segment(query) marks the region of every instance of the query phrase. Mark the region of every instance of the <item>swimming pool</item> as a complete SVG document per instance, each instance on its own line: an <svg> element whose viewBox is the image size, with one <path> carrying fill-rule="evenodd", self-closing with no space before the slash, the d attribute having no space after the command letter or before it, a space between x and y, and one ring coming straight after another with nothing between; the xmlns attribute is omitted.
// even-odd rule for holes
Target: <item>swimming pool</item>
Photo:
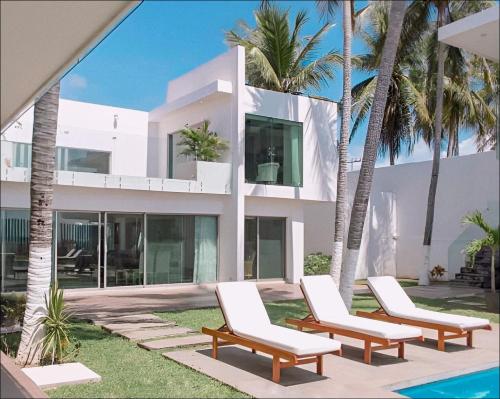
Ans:
<svg viewBox="0 0 500 399"><path fill-rule="evenodd" d="M411 398L419 398L423 399L430 398L499 398L499 367L489 369L459 376L399 390L395 392Z"/></svg>

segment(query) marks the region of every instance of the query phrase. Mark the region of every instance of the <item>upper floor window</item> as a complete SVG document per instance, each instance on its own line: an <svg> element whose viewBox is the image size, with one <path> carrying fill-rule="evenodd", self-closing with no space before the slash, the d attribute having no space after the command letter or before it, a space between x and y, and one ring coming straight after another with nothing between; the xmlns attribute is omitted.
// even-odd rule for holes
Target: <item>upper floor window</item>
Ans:
<svg viewBox="0 0 500 399"><path fill-rule="evenodd" d="M80 149L61 147L57 147L57 170L80 172L110 174L110 153L101 151Z"/></svg>
<svg viewBox="0 0 500 399"><path fill-rule="evenodd" d="M13 145L13 167L30 168L31 166L31 144L26 143L22 143L14 142Z"/></svg>
<svg viewBox="0 0 500 399"><path fill-rule="evenodd" d="M245 124L245 180L249 183L282 185L299 187L303 186L303 128L301 123L247 114Z"/></svg>

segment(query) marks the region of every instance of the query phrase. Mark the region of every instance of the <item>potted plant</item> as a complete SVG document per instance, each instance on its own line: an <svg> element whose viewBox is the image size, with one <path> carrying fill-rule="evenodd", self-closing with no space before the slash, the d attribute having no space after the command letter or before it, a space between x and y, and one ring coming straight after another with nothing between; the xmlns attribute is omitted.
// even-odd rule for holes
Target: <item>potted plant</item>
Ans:
<svg viewBox="0 0 500 399"><path fill-rule="evenodd" d="M440 280L444 275L446 271L441 265L437 265L429 272L430 274L430 280L436 282Z"/></svg>
<svg viewBox="0 0 500 399"><path fill-rule="evenodd" d="M485 234L483 238L471 241L465 248L466 253L473 258L482 248L489 247L491 251L491 267L490 271L491 287L491 292L485 294L488 311L499 312L499 297L496 291L495 260L495 253L500 247L500 226L494 228L486 223L483 216L480 211L476 211L464 217L463 222L467 224L472 224L477 226L482 229Z"/></svg>
<svg viewBox="0 0 500 399"><path fill-rule="evenodd" d="M217 133L209 130L210 121L205 120L200 127L195 129L187 125L180 133L182 139L177 145L184 147L180 152L179 155L183 155L192 156L195 161L215 162L220 158L223 152L229 148L227 141L218 137Z"/></svg>
<svg viewBox="0 0 500 399"><path fill-rule="evenodd" d="M277 180L278 171L280 164L274 161L275 153L275 147L268 146L267 151L267 162L257 165L258 171L256 182L259 183L268 183L275 184Z"/></svg>

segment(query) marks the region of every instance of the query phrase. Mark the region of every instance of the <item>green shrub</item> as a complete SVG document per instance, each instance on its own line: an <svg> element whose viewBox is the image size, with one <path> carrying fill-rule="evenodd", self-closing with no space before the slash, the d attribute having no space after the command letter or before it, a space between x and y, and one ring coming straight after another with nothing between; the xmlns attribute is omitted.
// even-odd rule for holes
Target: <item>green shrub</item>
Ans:
<svg viewBox="0 0 500 399"><path fill-rule="evenodd" d="M0 296L1 325L4 326L9 326L13 325L17 323L21 325L23 321L26 303L26 298L25 294L17 293L2 293Z"/></svg>
<svg viewBox="0 0 500 399"><path fill-rule="evenodd" d="M304 264L304 275L316 275L329 274L330 270L331 259L332 257L319 252L317 253L310 254L305 257Z"/></svg>

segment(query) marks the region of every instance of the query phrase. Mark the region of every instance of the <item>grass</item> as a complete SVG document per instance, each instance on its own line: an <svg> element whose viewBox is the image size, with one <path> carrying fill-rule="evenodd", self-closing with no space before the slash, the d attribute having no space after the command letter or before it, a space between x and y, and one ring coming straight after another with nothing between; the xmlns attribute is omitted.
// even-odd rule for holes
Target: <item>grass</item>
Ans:
<svg viewBox="0 0 500 399"><path fill-rule="evenodd" d="M102 376L102 382L98 383L61 387L47 392L50 397L70 397L75 398L106 397L247 397L246 395L204 375L163 357L160 352L148 351L138 348L135 344L114 335L107 333L99 327L82 322L74 322L72 326L72 335L82 343L79 353L75 360L81 362ZM436 299L413 298L417 306L433 310L486 318L496 323L500 322L498 314L487 312L483 297L467 297L446 300ZM217 328L223 324L223 318L219 308L209 308L180 311L156 313L162 318L175 321L180 325L198 330L203 326ZM284 325L284 317L303 317L308 313L303 299L265 303L266 308L273 323ZM353 302L353 310L372 311L379 307L372 295L355 295ZM9 345L15 347L20 334L9 334Z"/></svg>

